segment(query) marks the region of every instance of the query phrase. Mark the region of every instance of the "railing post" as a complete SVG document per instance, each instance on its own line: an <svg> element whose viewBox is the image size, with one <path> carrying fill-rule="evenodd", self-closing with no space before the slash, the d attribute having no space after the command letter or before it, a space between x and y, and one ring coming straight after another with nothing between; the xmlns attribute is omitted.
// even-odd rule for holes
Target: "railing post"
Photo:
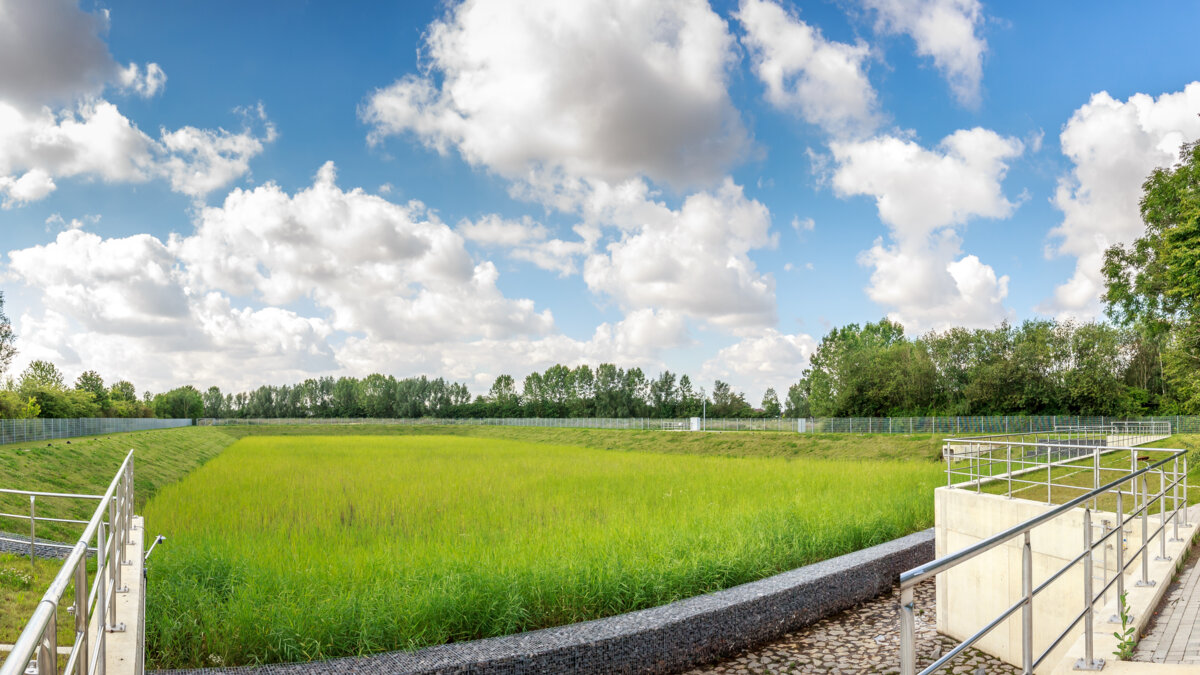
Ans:
<svg viewBox="0 0 1200 675"><path fill-rule="evenodd" d="M1033 671L1033 614L1032 609L1033 589L1032 555L1030 533L1028 529L1024 534L1022 553L1022 593L1024 597L1024 604L1022 608L1022 662L1024 675L1031 675Z"/></svg>
<svg viewBox="0 0 1200 675"><path fill-rule="evenodd" d="M80 559L76 566L74 583L75 589L74 611L75 623L75 636L76 642L79 646L76 662L76 670L75 675L88 675L89 654L88 617L87 607L88 603L86 557L86 551L84 556Z"/></svg>
<svg viewBox="0 0 1200 675"><path fill-rule="evenodd" d="M1160 504L1160 526L1159 530L1160 544L1160 553L1156 560L1159 561L1168 561L1172 559L1171 557L1166 555L1165 542L1166 544L1166 498L1167 492L1165 482L1165 471L1159 468L1160 488L1158 497Z"/></svg>
<svg viewBox="0 0 1200 675"><path fill-rule="evenodd" d="M29 550L31 569L31 575L35 575L34 567L35 553L35 540L36 530L35 507L35 501L36 497L30 494L30 537Z"/></svg>
<svg viewBox="0 0 1200 675"><path fill-rule="evenodd" d="M97 533L97 558L96 591L97 596L96 607L97 622L101 628L101 632L105 632L109 624L108 613L108 586L110 579L108 562L106 528L102 516L98 522ZM103 649L98 655L99 664L103 664L104 656Z"/></svg>
<svg viewBox="0 0 1200 675"><path fill-rule="evenodd" d="M1177 542L1181 541L1178 530L1179 526L1179 517L1178 519L1179 507L1180 483L1181 477L1179 473L1179 460L1177 455L1173 462L1173 509L1171 518L1172 522L1173 533L1172 542Z"/></svg>
<svg viewBox="0 0 1200 675"><path fill-rule="evenodd" d="M1142 570L1142 577L1135 585L1139 587L1146 587L1155 585L1155 582L1149 579L1148 569L1149 559L1148 522L1149 505L1148 500L1148 485L1146 474L1142 474L1142 495L1141 518L1142 527L1141 546Z"/></svg>
<svg viewBox="0 0 1200 675"><path fill-rule="evenodd" d="M901 649L901 675L915 675L915 627L914 604L914 593L912 587L903 587L901 591L901 606L900 627Z"/></svg>
<svg viewBox="0 0 1200 675"><path fill-rule="evenodd" d="M1116 506L1118 535L1116 546L1116 595L1119 603L1124 594L1124 544L1125 540L1124 519L1122 492L1118 485L1116 496ZM1119 616L1115 614L1109 619L1109 623L1121 623Z"/></svg>
<svg viewBox="0 0 1200 675"><path fill-rule="evenodd" d="M1012 448L1011 444L1006 446L1006 458L1007 480L1007 497L1011 499L1012 497Z"/></svg>
<svg viewBox="0 0 1200 675"><path fill-rule="evenodd" d="M37 672L41 675L57 675L57 612L53 612L39 642L37 652Z"/></svg>
<svg viewBox="0 0 1200 675"><path fill-rule="evenodd" d="M1094 601L1093 592L1093 563L1091 509L1085 508L1083 518L1084 540L1084 587L1083 591L1085 604L1084 619L1084 631L1085 653L1084 658L1076 664L1076 669L1093 670L1103 666L1094 659L1093 610Z"/></svg>
<svg viewBox="0 0 1200 675"><path fill-rule="evenodd" d="M1183 496L1184 518L1184 527L1190 527L1191 523L1188 520L1188 502L1189 498L1188 481L1188 458L1187 454L1184 454L1183 459Z"/></svg>

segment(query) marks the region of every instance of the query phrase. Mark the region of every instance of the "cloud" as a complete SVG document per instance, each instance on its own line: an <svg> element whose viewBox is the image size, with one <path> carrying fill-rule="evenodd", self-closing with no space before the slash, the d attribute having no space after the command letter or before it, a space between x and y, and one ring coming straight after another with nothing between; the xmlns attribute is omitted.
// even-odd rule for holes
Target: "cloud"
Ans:
<svg viewBox="0 0 1200 675"><path fill-rule="evenodd" d="M945 138L931 151L912 141L886 135L859 142L830 144L835 168L831 182L838 196L864 195L874 197L880 218L889 228L893 243L889 245L879 240L859 258L860 263L874 268L867 294L872 300L892 310L888 315L914 331L953 325L988 326L1011 315L1003 305L1009 280L972 255L962 255L960 236L953 229L976 217L1007 219L1018 206L1003 194L1002 184L1010 161L1024 152L1022 142L979 128L958 131Z"/></svg>
<svg viewBox="0 0 1200 675"><path fill-rule="evenodd" d="M891 308L887 317L915 332L959 326L970 328L990 327L1013 316L1012 311L1003 305L1008 293L1009 276L998 276L992 267L981 262L976 255L962 255L960 238L951 231L945 230L928 239L896 245L885 245L881 238L859 257L859 263L873 268L867 294L871 300L884 307Z"/></svg>
<svg viewBox="0 0 1200 675"><path fill-rule="evenodd" d="M794 216L791 222L792 228L798 233L814 231L815 227L815 220L809 216L801 220L798 216Z"/></svg>
<svg viewBox="0 0 1200 675"><path fill-rule="evenodd" d="M676 314L637 310L618 322L599 324L590 339L580 340L559 334L530 339L487 339L419 345L402 345L398 343L351 337L336 352L345 371L361 375L380 370L397 373L425 373L466 382L477 393L485 393L499 374L511 374L519 381L531 372L540 371L559 363L571 367L587 364L591 366L606 362L652 370L666 368L660 357L663 350L689 343L684 319Z"/></svg>
<svg viewBox="0 0 1200 675"><path fill-rule="evenodd" d="M168 246L150 234L108 239L74 227L59 233L51 243L10 252L7 276L40 292L43 313L39 316L26 312L20 320L23 361L46 357L73 373L87 368L105 368L107 378L125 377L163 388L189 382L242 380L334 368L331 351L325 340L331 332L324 320L304 317L280 308L234 308L228 299L214 293L198 293L188 287Z"/></svg>
<svg viewBox="0 0 1200 675"><path fill-rule="evenodd" d="M915 41L917 55L933 58L935 66L946 80L957 101L964 106L977 107L980 101L983 56L987 49L987 41L979 34L984 19L980 0L861 0L863 5L877 13L876 31L880 33L907 34Z"/></svg>
<svg viewBox="0 0 1200 675"><path fill-rule="evenodd" d="M9 176L0 176L0 194L6 195L1 205L3 209L7 209L44 198L57 187L48 173L40 169L33 169L16 178Z"/></svg>
<svg viewBox="0 0 1200 675"><path fill-rule="evenodd" d="M517 220L507 220L495 214L489 214L474 222L466 221L459 224L456 230L467 239L488 249L502 249L512 258L532 263L539 268L557 273L561 278L577 273L579 260L591 251L599 234L593 228L577 227L576 232L581 238L576 241L566 241L556 238L549 238L549 229L527 217Z"/></svg>
<svg viewBox="0 0 1200 675"><path fill-rule="evenodd" d="M867 77L866 62L870 55L870 48L861 40L852 45L824 39L821 32L769 0L743 0L736 15L747 35L742 39L751 53L754 72L767 88L766 98L774 107L800 115L806 121L838 136L872 131L877 125L879 116L877 96Z"/></svg>
<svg viewBox="0 0 1200 675"><path fill-rule="evenodd" d="M265 145L275 138L274 126L263 115L261 134L248 126L236 133L222 129L206 130L188 126L172 131L162 130L157 141L143 132L113 104L98 98L81 102L76 107L55 112L46 107L29 113L0 99L0 189L6 193L6 207L42 199L55 190L57 178L99 179L108 182L145 182L155 178L166 178L174 191L199 198L231 182L249 171L249 161L263 151Z"/></svg>
<svg viewBox="0 0 1200 675"><path fill-rule="evenodd" d="M1061 149L1074 165L1070 172L1060 177L1053 202L1063 213L1063 221L1051 231L1050 256L1076 256L1076 268L1071 279L1056 288L1053 296L1038 306L1038 310L1064 317L1092 318L1100 314L1104 284L1101 270L1104 249L1115 244L1131 242L1145 232L1139 209L1142 184L1154 168L1174 165L1182 144L1200 138L1200 82L1192 82L1180 91L1153 96L1139 93L1122 102L1101 91L1073 113L1060 135Z"/></svg>
<svg viewBox="0 0 1200 675"><path fill-rule="evenodd" d="M120 69L117 80L122 90L131 92L143 98L152 98L162 91L165 86L167 78L165 73L157 63L149 63L143 69L136 64L131 62L128 66Z"/></svg>
<svg viewBox="0 0 1200 675"><path fill-rule="evenodd" d="M775 246L778 238L770 232L770 215L765 205L745 197L742 188L728 178L717 190L689 195L677 210L657 201L644 183L636 181L618 186L599 186L590 196L585 212L589 217L612 224L620 230L619 238L587 258L583 277L591 291L612 297L624 309L654 308L676 312L728 330L739 331L770 324L777 320L773 277L759 272L749 254L752 249Z"/></svg>
<svg viewBox="0 0 1200 675"><path fill-rule="evenodd" d="M35 110L46 104L71 103L81 94L97 93L116 74L117 68L103 39L108 29L108 12L93 14L81 11L76 0L3 0L0 4L0 65L0 91L7 102L26 110Z"/></svg>
<svg viewBox="0 0 1200 675"><path fill-rule="evenodd" d="M716 355L702 365L701 380L708 383L717 378L730 382L735 389L749 388L749 402L756 407L767 387L774 388L782 401L789 386L799 380L817 346L817 342L812 336L800 333L790 335L770 328L719 350Z"/></svg>
<svg viewBox="0 0 1200 675"><path fill-rule="evenodd" d="M407 343L417 343L476 337L498 338L547 332L554 326L550 311L537 312L529 299L507 300L496 287L498 274L492 262L474 263L465 248L463 238L418 202L397 205L358 189L343 192L337 185L334 164L326 163L318 172L313 185L291 196L272 183L249 190L235 189L219 207L204 208L193 236L172 238L171 247L186 267L189 281L201 287L238 295L252 295L276 307L307 299L330 311L331 325L340 330L366 333L368 337Z"/></svg>
<svg viewBox="0 0 1200 675"><path fill-rule="evenodd" d="M249 161L263 152L265 144L273 142L277 137L275 126L267 117L261 103L246 115L250 123L256 122L264 128L259 136L249 125L236 134L223 129L209 130L188 126L169 132L163 129L158 149L160 156L156 171L168 180L174 191L200 198L230 183L249 172Z"/></svg>
<svg viewBox="0 0 1200 675"><path fill-rule="evenodd" d="M728 69L738 58L726 22L703 0L678 0L625 2L534 0L464 1L430 26L424 42L429 74L405 76L368 96L359 113L371 127L369 138L375 144L392 135L410 134L442 155L454 149L468 162L514 180L525 180L530 173L619 181L638 176L678 186L716 182L727 166L746 154L751 143L727 92Z"/></svg>
<svg viewBox="0 0 1200 675"><path fill-rule="evenodd" d="M275 129L260 107L249 112L245 127L239 132L184 127L174 130L162 129L157 140L146 134L101 95L107 85L148 99L161 91L167 78L159 64L117 66L102 39L108 28L108 13L89 14L69 0L0 0L0 116L0 194L5 209L44 199L56 189L60 178L140 183L157 178L166 179L174 190L198 199L248 173L250 160L275 138Z"/></svg>
<svg viewBox="0 0 1200 675"><path fill-rule="evenodd" d="M830 147L837 166L832 179L834 190L840 196L868 195L875 198L880 218L900 237L921 237L939 228L962 223L973 217L1007 218L1017 206L1002 193L1001 182L1007 172L1008 161L1022 154L1023 144L1015 138L1001 136L990 130L976 128L958 131L946 137L931 151L914 142L893 136L881 136L859 142L833 142Z"/></svg>

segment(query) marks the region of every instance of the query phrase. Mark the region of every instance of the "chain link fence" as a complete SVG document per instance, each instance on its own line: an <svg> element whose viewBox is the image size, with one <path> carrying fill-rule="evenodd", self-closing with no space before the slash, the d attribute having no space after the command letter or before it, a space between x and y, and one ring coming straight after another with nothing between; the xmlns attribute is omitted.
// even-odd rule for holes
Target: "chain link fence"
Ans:
<svg viewBox="0 0 1200 675"><path fill-rule="evenodd" d="M378 424L384 425L495 426L592 429L700 431L780 431L806 433L963 434L1031 433L1048 431L1067 426L1107 426L1115 422L1169 422L1174 433L1200 433L1200 416L1163 416L1132 418L1097 416L934 416L930 417L792 418L431 418L317 418L199 419L199 425L333 425Z"/></svg>
<svg viewBox="0 0 1200 675"><path fill-rule="evenodd" d="M194 422L190 419L126 418L77 418L73 419L0 419L0 445L31 442L123 432L150 430L191 426Z"/></svg>

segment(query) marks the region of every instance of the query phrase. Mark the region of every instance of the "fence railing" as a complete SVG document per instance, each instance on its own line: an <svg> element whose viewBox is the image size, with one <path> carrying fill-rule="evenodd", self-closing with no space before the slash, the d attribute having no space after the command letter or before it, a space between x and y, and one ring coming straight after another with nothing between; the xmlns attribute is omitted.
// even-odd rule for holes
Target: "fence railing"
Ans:
<svg viewBox="0 0 1200 675"><path fill-rule="evenodd" d="M1100 416L965 416L957 417L800 418L702 418L699 429L710 431L781 431L807 433L975 434L997 434L1050 432L1058 428L1075 426L1084 427L1109 426L1115 423L1161 422L1170 424L1175 433L1200 433L1200 416L1173 416L1134 418L1120 418ZM303 417L299 418L202 418L196 422L201 425L391 424L414 425L511 426L526 427L575 428L640 430L682 430L691 428L691 418L638 418L446 418L430 417L408 418L374 418L366 417L344 418Z"/></svg>
<svg viewBox="0 0 1200 675"><path fill-rule="evenodd" d="M807 420L789 418L541 418L437 418L433 417L405 418L314 418L202 418L197 421L197 425L328 425L493 426L522 427L683 431L693 429L693 419L698 420L694 428L701 431L804 431Z"/></svg>
<svg viewBox="0 0 1200 675"><path fill-rule="evenodd" d="M41 675L58 673L58 636L57 611L69 586L73 584L73 641L66 659L64 674L87 675L104 673L108 633L140 628L116 623L116 594L129 591L122 583L122 566L128 563L127 554L133 520L134 490L134 458L131 449L103 495L70 495L76 498L99 501L96 509L33 613L0 668L0 675L22 675L31 671ZM96 570L90 579L87 569L87 553L94 538L97 559Z"/></svg>
<svg viewBox="0 0 1200 675"><path fill-rule="evenodd" d="M1047 504L1051 502L1054 488L1073 490L1099 488L1102 474L1136 470L1138 458L1148 451L1137 446L1168 438L1171 434L1170 422L1117 422L1105 427L1072 426L1060 427L1054 431L1023 434L991 435L944 439L943 451L948 486L971 487L982 492L984 483L990 482L1003 487L1005 495L1011 497L1016 493L1026 499L1039 498L1032 490L1036 486L1044 486ZM1085 472L1092 472L1094 480L1085 485L1077 483ZM1119 460L1114 454L1128 453L1129 461Z"/></svg>
<svg viewBox="0 0 1200 675"><path fill-rule="evenodd" d="M115 433L172 428L192 425L192 419L124 418L95 418L39 419L0 419L0 445Z"/></svg>
<svg viewBox="0 0 1200 675"><path fill-rule="evenodd" d="M1154 538L1159 538L1158 560L1166 560L1166 541L1168 522L1172 523L1175 541L1179 539L1178 529L1181 516L1186 516L1187 496L1187 450L1159 450L1167 455L1153 463L1138 456L1145 450L1131 447L1110 447L1096 443L1084 448L1095 460L1095 487L1068 486L1083 492L1053 509L970 546L910 570L901 575L900 637L902 675L915 675L916 663L914 586L1022 536L1021 598L919 673L936 673L1020 610L1023 673L1032 673L1082 621L1086 657L1076 668L1095 671L1104 664L1094 656L1093 607L1115 585L1118 599L1124 595L1124 572L1141 557L1141 585L1149 585L1149 547ZM1083 506L1083 551L1035 586L1030 531ZM1058 627L1039 624L1038 632L1055 636L1036 658L1033 653L1033 599L1077 564L1082 564L1082 606L1073 620L1055 634ZM1100 591L1093 589L1093 560L1096 547L1106 547L1110 538L1135 522L1140 519L1141 546L1126 556L1120 538L1115 545L1116 561L1112 580L1108 579L1107 562ZM1101 485L1099 466L1100 455L1111 452L1130 453L1131 467L1119 472L1124 475ZM1115 511L1111 514L1098 511L1116 521L1111 530L1106 523L1099 538L1094 538L1092 518L1101 499L1115 494ZM1030 447L1025 441L991 438L992 452L1001 451L1006 457L1027 451ZM1015 466L1005 474L978 477L974 482L976 488L989 482L1010 480L1025 469ZM1158 528L1150 532L1150 513L1156 502L1159 506ZM1158 491L1151 495L1148 479L1157 476ZM1057 444L1064 449L1080 446ZM1133 509L1126 515L1127 505Z"/></svg>

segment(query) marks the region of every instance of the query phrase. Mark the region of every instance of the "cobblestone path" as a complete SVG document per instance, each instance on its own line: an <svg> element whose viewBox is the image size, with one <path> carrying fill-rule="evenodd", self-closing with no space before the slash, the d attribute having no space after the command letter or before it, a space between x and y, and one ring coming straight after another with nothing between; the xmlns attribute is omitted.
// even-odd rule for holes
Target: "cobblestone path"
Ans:
<svg viewBox="0 0 1200 675"><path fill-rule="evenodd" d="M725 661L689 671L683 675L733 675L782 674L899 673L898 603L899 599L898 587L894 587L891 593L859 605L785 636L775 643L741 653ZM916 588L916 624L918 668L926 666L955 645L956 641L935 633L934 584L931 580ZM941 672L963 675L1020 673L1018 669L981 652L969 650Z"/></svg>

